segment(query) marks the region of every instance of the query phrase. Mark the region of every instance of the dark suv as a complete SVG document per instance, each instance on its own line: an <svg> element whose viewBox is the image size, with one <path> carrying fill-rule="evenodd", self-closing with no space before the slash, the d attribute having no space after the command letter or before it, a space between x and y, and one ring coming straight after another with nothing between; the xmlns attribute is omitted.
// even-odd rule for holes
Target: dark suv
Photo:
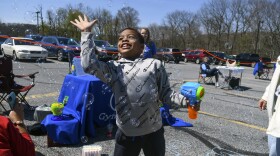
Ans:
<svg viewBox="0 0 280 156"><path fill-rule="evenodd" d="M118 48L111 45L108 41L102 40L94 40L94 42L96 46L96 50L98 55L98 59L102 61L115 60L119 59L118 58Z"/></svg>
<svg viewBox="0 0 280 156"><path fill-rule="evenodd" d="M212 63L217 65L221 65L225 64L227 59L229 59L228 55L223 52L219 51L210 51L209 53L213 55L209 56L210 57L212 58Z"/></svg>
<svg viewBox="0 0 280 156"><path fill-rule="evenodd" d="M53 36L44 36L41 41L41 46L48 50L48 57L57 57L58 60L61 61L68 59L70 55L71 58L75 56L79 56L81 51L80 44L72 38L63 37Z"/></svg>
<svg viewBox="0 0 280 156"><path fill-rule="evenodd" d="M254 67L257 61L258 63L260 58L258 54L250 53L241 53L237 55L236 58L236 62L240 63L242 65Z"/></svg>
<svg viewBox="0 0 280 156"><path fill-rule="evenodd" d="M165 62L174 61L174 63L178 64L181 61L183 61L182 53L179 49L175 48L158 48L157 50L156 57L157 59L165 61Z"/></svg>

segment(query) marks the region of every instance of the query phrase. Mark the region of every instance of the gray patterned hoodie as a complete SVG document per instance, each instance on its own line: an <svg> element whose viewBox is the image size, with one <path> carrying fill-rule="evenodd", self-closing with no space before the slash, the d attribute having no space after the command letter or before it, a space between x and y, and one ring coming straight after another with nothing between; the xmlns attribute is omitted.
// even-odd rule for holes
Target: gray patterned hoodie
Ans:
<svg viewBox="0 0 280 156"><path fill-rule="evenodd" d="M173 105L179 105L181 106L186 105L185 97L171 90L167 74L160 60L151 58L145 59L140 58L132 61L124 58L117 61L102 62L98 60L95 54L93 38L93 34L86 32L82 32L81 39L81 63L84 70L86 72L94 75L111 87L115 97L116 121L118 127L126 136L139 136L148 134L159 130L162 126L162 121L160 113L159 106L162 103Z"/></svg>

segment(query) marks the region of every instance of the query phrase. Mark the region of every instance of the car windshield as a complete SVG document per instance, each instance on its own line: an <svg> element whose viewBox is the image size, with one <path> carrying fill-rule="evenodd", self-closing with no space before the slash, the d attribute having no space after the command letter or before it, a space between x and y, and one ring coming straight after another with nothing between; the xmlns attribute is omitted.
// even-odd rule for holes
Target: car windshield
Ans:
<svg viewBox="0 0 280 156"><path fill-rule="evenodd" d="M34 45L34 42L31 42L34 40L22 39L14 39L15 46L16 45Z"/></svg>
<svg viewBox="0 0 280 156"><path fill-rule="evenodd" d="M32 39L36 41L41 41L42 40L42 36L31 36Z"/></svg>
<svg viewBox="0 0 280 156"><path fill-rule="evenodd" d="M252 54L251 57L258 58L260 56L257 54Z"/></svg>
<svg viewBox="0 0 280 156"><path fill-rule="evenodd" d="M80 45L73 39L69 38L58 38L58 42L61 44L70 46L71 45L76 46Z"/></svg>
<svg viewBox="0 0 280 156"><path fill-rule="evenodd" d="M223 58L225 55L224 53L216 53L216 56Z"/></svg>
<svg viewBox="0 0 280 156"><path fill-rule="evenodd" d="M111 45L106 41L94 41L95 45L99 47L101 47L106 46L104 47L108 47Z"/></svg>
<svg viewBox="0 0 280 156"><path fill-rule="evenodd" d="M178 49L172 49L172 52L180 52L180 50Z"/></svg>
<svg viewBox="0 0 280 156"><path fill-rule="evenodd" d="M2 43L8 38L1 37L0 35L0 42Z"/></svg>

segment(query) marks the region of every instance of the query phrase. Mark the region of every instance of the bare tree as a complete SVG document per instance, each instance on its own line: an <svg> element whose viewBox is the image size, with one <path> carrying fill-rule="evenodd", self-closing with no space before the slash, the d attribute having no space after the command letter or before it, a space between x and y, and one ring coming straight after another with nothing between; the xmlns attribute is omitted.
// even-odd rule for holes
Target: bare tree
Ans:
<svg viewBox="0 0 280 156"><path fill-rule="evenodd" d="M242 0L234 0L236 1L232 1L231 8L231 13L233 17L233 31L232 35L233 37L232 41L229 41L227 46L225 48L232 50L229 52L232 53L235 49L236 42L239 32L240 27L242 27L242 16L246 10L246 5L247 7L246 1ZM239 47L241 46L236 46Z"/></svg>
<svg viewBox="0 0 280 156"><path fill-rule="evenodd" d="M207 36L206 45L205 49L210 49L211 45L211 42L214 35L214 30L213 26L212 17L210 15L207 4L204 4L200 10L198 14L200 20L203 27L203 31L207 34L204 34Z"/></svg>
<svg viewBox="0 0 280 156"><path fill-rule="evenodd" d="M165 34L166 37L169 42L171 47L178 47L178 45L176 41L175 41L178 37L179 33L180 23L181 21L179 15L180 17L180 11L174 11L176 12L168 13L163 22L164 26L166 26L168 29L167 34Z"/></svg>
<svg viewBox="0 0 280 156"><path fill-rule="evenodd" d="M254 32L255 36L253 39L254 39L252 51L253 49L254 53L259 53L260 46L259 44L260 34L260 30L264 21L263 16L264 16L263 14L265 6L265 0L259 0L257 1L253 0L249 0L249 11L251 15L251 31Z"/></svg>
<svg viewBox="0 0 280 156"><path fill-rule="evenodd" d="M51 10L47 10L47 14L46 12L47 16L47 19L48 23L47 23L49 28L48 29L48 30L44 33L49 34L53 31L55 31L57 26L56 25L55 19L55 15L53 11Z"/></svg>
<svg viewBox="0 0 280 156"><path fill-rule="evenodd" d="M130 7L123 7L122 9L117 12L116 18L118 18L120 29L122 29L126 27L138 27L139 21L140 23L139 16L139 12L134 9Z"/></svg>
<svg viewBox="0 0 280 156"><path fill-rule="evenodd" d="M112 15L109 11L105 9L101 9L99 8L93 12L92 17L94 19L98 19L98 26L100 30L101 34L100 33L100 38L103 38L111 42L115 42L113 40L112 33L113 35L113 19Z"/></svg>
<svg viewBox="0 0 280 156"><path fill-rule="evenodd" d="M280 17L279 13L280 5L280 1L277 1L277 0L273 2L269 1L269 3L268 1L265 9L265 16L264 20L266 24L266 30L268 33L267 32L266 42L263 43L267 44L264 46L268 47L266 50L271 52L269 54L271 58L275 58L276 56L280 54L279 50L278 50L280 47Z"/></svg>
<svg viewBox="0 0 280 156"><path fill-rule="evenodd" d="M161 26L158 25L158 24L152 23L154 24L150 24L148 27L150 32L150 36L151 40L153 40L158 48L159 46L163 47L163 38L164 40L163 34L164 36L162 29L161 31Z"/></svg>

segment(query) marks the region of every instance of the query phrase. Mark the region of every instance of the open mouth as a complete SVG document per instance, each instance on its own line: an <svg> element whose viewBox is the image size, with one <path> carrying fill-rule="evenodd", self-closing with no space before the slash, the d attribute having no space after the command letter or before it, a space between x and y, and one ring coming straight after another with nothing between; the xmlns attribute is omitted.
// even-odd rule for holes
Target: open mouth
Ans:
<svg viewBox="0 0 280 156"><path fill-rule="evenodd" d="M121 44L121 48L124 49L130 49L131 47L131 45L126 43L122 43L124 44Z"/></svg>

